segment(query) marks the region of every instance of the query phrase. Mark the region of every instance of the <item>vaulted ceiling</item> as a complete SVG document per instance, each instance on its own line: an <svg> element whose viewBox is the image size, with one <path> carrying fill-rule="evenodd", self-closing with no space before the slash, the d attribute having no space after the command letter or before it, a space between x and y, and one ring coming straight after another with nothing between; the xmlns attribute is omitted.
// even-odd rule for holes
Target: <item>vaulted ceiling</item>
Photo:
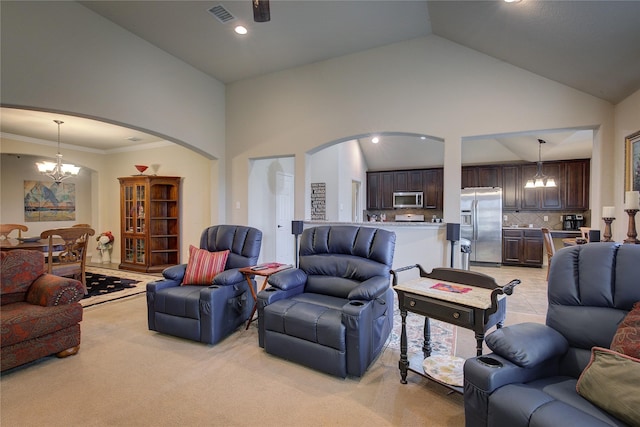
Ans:
<svg viewBox="0 0 640 427"><path fill-rule="evenodd" d="M271 22L253 23L251 0L227 1L80 1L82 5L225 84L413 38L434 34L615 104L640 88L640 1L523 1L516 3L494 1L302 0L270 1ZM144 143L158 141L157 137L110 125L95 123L100 129L91 129L91 120L86 120L81 126L69 125L62 130L65 142L106 151L131 144L130 136ZM32 138L55 139L56 130L49 113L9 111L2 109L1 131ZM235 19L223 24L208 11L219 4ZM491 143L515 144L517 135L490 137ZM529 144L529 152L517 154L529 159L537 157L537 145ZM248 34L240 37L232 30L238 23L247 26ZM571 132L557 135L557 139L573 141L575 150L576 136Z"/></svg>

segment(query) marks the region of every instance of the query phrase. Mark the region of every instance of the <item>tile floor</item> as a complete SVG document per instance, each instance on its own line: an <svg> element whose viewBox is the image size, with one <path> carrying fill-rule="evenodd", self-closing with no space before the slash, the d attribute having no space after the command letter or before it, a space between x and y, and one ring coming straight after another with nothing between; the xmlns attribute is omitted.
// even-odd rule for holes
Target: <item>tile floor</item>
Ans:
<svg viewBox="0 0 640 427"><path fill-rule="evenodd" d="M472 265L470 269L494 277L499 285L504 285L514 279L520 279L521 283L515 287L513 294L507 297L507 313L505 325L526 322L545 323L547 308L547 284L546 279L547 267L538 268L503 266L499 267L488 267ZM457 356L466 358L475 356L475 339L472 331L457 327L457 343L455 352ZM485 345L485 353L489 351Z"/></svg>

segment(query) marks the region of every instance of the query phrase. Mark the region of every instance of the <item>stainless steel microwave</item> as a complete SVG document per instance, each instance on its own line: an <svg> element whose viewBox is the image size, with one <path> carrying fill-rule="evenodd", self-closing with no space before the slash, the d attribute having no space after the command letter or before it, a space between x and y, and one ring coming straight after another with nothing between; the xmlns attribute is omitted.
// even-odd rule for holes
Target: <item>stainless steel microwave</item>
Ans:
<svg viewBox="0 0 640 427"><path fill-rule="evenodd" d="M393 192L393 208L423 208L423 192Z"/></svg>

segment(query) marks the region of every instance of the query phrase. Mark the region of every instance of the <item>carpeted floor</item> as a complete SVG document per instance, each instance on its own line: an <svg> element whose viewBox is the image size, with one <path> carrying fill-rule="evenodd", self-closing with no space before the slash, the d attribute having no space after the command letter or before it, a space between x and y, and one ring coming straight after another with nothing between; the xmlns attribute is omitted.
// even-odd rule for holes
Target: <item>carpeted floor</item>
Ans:
<svg viewBox="0 0 640 427"><path fill-rule="evenodd" d="M217 345L211 346L150 331L147 327L146 300L142 294L93 307L85 312L82 324L82 342L79 354L63 359L49 357L1 376L0 425L5 426L179 426L290 426L462 426L464 422L462 396L414 374L408 376L408 384L401 384L398 368L399 351L387 347L362 378L336 378L267 354L258 344L257 321L247 331L242 327ZM79 398L83 403L73 405Z"/></svg>
<svg viewBox="0 0 640 427"><path fill-rule="evenodd" d="M181 425L260 426L409 426L456 427L464 425L463 399L460 395L410 372L407 385L401 384L398 370L399 350L388 345L362 378L334 378L267 354L257 344L257 321L248 330L240 329L214 347L148 331L145 300L143 294L92 307L83 314L81 348L77 355L64 359L49 357L0 376L0 426L176 426ZM516 277L523 280L509 300L506 325L525 321L544 323L546 310L546 271L542 269L503 267L485 270L503 284ZM456 327L456 356L470 357L475 354L474 331Z"/></svg>

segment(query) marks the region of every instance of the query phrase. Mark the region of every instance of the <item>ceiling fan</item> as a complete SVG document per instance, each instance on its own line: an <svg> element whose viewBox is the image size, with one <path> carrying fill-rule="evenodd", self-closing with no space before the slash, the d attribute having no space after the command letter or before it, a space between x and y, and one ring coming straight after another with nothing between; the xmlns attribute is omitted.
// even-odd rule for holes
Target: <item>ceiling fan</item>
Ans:
<svg viewBox="0 0 640 427"><path fill-rule="evenodd" d="M253 8L254 22L266 22L270 21L270 13L269 0L252 0Z"/></svg>

